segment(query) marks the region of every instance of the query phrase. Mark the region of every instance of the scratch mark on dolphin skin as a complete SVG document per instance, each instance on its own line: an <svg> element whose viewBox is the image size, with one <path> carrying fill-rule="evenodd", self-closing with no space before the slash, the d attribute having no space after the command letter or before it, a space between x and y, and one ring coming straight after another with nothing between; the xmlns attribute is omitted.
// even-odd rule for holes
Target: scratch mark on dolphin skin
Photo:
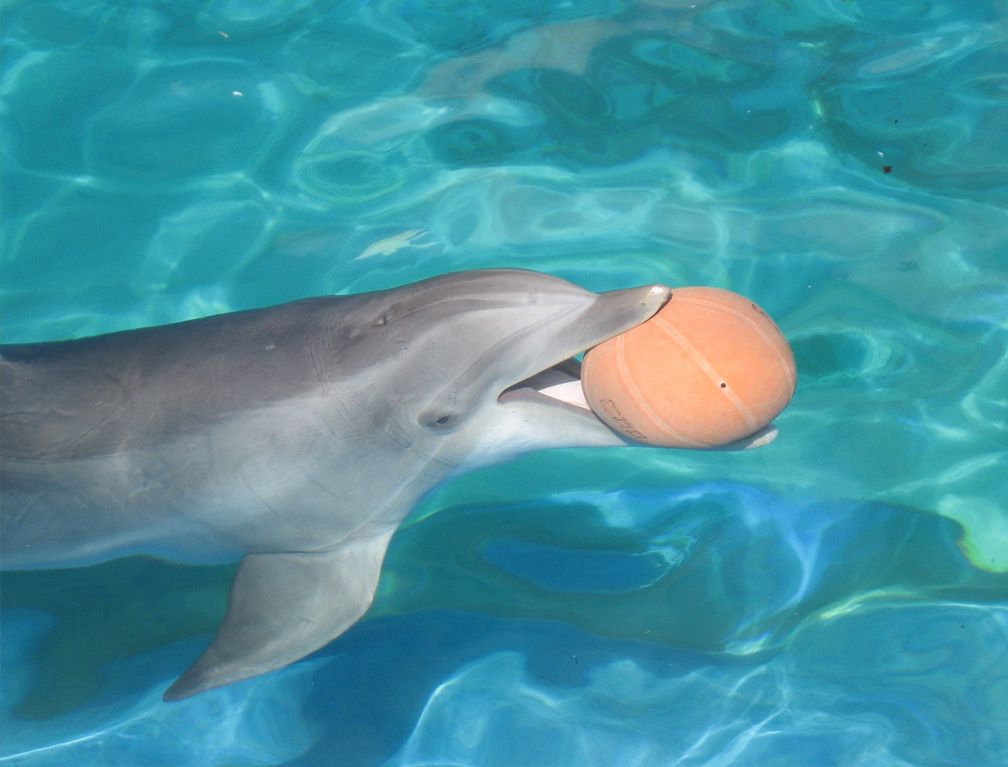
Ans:
<svg viewBox="0 0 1008 767"><path fill-rule="evenodd" d="M74 448L86 440L87 437L99 430L114 416L122 410L122 405L117 405L113 410L109 412L73 439L63 444L64 449L70 449Z"/></svg>
<svg viewBox="0 0 1008 767"><path fill-rule="evenodd" d="M271 504L252 484L243 467L241 474L243 482L251 494L268 510L275 520L282 524L286 529L292 533L302 532L296 527Z"/></svg>
<svg viewBox="0 0 1008 767"><path fill-rule="evenodd" d="M316 479L312 476L302 467L301 472L306 479L315 486L327 494L335 498L340 498L341 495Z"/></svg>

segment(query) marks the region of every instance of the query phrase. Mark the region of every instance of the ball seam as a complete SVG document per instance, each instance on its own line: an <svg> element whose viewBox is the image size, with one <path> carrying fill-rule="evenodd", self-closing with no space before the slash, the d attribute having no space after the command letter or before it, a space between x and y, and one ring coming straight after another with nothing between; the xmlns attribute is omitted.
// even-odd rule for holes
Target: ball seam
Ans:
<svg viewBox="0 0 1008 767"><path fill-rule="evenodd" d="M770 349L776 358L794 395L797 381L792 373L792 366L786 359L772 339L767 334L762 326L757 323L745 313L722 303L706 300L702 298L693 296L677 298L679 303L689 303L725 312L741 321L756 333ZM772 324L780 337L787 344L786 338L773 321L767 316L768 321Z"/></svg>
<svg viewBox="0 0 1008 767"><path fill-rule="evenodd" d="M669 423L650 407L646 398L635 384L625 361L624 346L625 334L616 338L617 343L615 356L620 377L624 385L633 396L636 403L654 423L665 431L668 436L697 447L710 447L711 444L686 435L672 427Z"/></svg>
<svg viewBox="0 0 1008 767"><path fill-rule="evenodd" d="M720 386L725 380L701 352L690 342L688 338L663 317L655 317L654 321L656 325L670 336L674 342L678 343L716 386ZM737 396L732 387L728 387L720 390L733 404L753 432L760 428L760 424L742 400Z"/></svg>

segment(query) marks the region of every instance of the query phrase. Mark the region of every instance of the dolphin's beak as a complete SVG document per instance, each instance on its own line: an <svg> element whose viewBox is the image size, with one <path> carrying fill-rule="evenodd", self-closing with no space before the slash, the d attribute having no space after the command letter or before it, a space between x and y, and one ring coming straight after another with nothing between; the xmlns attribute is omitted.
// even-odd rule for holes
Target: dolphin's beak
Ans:
<svg viewBox="0 0 1008 767"><path fill-rule="evenodd" d="M580 377L581 363L578 357L589 349L646 321L661 309L671 296L671 288L660 284L613 291L598 294L592 304L572 322L559 329L554 343L550 344L546 365L532 375L506 388L499 396L498 402L505 407L523 407L566 421L572 431L581 432L586 429L597 434L590 444L630 444L626 440L608 427L590 410L581 387ZM578 439L571 433L572 444L585 444L585 435Z"/></svg>
<svg viewBox="0 0 1008 767"><path fill-rule="evenodd" d="M660 284L643 287L611 291L599 294L593 305L563 335L564 340L573 346L565 349L563 359L538 372L505 391L505 395L518 389L531 389L542 395L586 410L590 409L582 390L580 380L581 363L578 357L589 349L648 320L664 306L671 296L671 289Z"/></svg>

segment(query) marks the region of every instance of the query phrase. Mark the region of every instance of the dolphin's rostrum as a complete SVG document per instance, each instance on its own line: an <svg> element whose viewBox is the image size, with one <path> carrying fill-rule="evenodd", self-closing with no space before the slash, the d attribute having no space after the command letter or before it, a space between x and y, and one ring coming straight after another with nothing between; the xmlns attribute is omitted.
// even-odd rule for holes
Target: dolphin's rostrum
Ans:
<svg viewBox="0 0 1008 767"><path fill-rule="evenodd" d="M670 289L659 285L595 294L555 277L528 271L499 269L455 273L394 289L343 297L313 298L268 308L70 341L2 347L0 469L2 566L16 569L78 566L142 552L193 564L241 559L222 624L211 646L164 694L170 701L282 667L325 645L359 619L371 604L388 541L422 494L453 473L542 448L626 444L587 409L552 398L535 388L545 370L572 381L578 373L573 356L648 319L667 301Z"/></svg>

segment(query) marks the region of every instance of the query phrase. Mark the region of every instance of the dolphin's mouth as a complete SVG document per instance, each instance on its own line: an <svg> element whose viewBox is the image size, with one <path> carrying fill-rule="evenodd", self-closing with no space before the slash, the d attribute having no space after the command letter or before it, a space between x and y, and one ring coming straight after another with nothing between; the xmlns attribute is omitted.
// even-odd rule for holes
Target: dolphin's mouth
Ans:
<svg viewBox="0 0 1008 767"><path fill-rule="evenodd" d="M546 367L504 389L496 400L503 406L528 404L548 407L555 413L562 411L567 418L566 423L573 428L588 427L594 438L604 434L626 440L596 416L588 404L581 386L581 356L585 351L646 321L664 306L671 296L671 288L659 284L642 287L609 291L596 295L593 305L565 328L550 345L556 344L557 357L542 360ZM546 410L524 410L531 423L537 418L546 416ZM529 356L535 358L541 350L529 349Z"/></svg>
<svg viewBox="0 0 1008 767"><path fill-rule="evenodd" d="M591 412L583 391L580 378L581 362L575 358L570 358L517 383L504 390L497 400L502 403L517 399L525 398L552 400L563 405L575 407Z"/></svg>

